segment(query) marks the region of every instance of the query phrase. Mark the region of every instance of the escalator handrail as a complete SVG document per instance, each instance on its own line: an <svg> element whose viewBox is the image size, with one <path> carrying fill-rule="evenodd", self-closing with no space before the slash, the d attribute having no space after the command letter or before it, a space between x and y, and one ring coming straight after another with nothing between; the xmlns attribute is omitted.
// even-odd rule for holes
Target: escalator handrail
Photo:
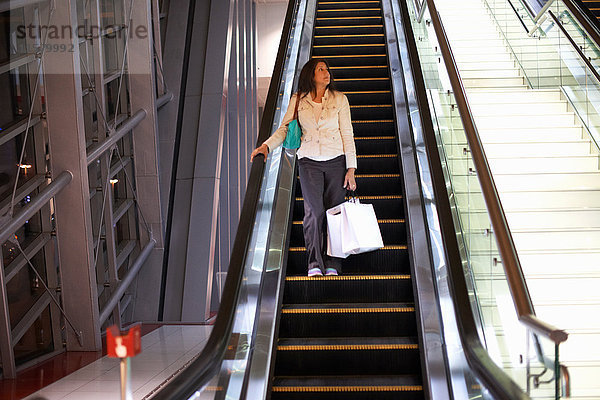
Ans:
<svg viewBox="0 0 600 400"><path fill-rule="evenodd" d="M573 0L560 0L568 9L582 27L587 35L592 39L598 49L600 49L600 29L595 22L595 18L588 9L583 7ZM529 2L533 0L521 0L524 6L532 19L537 23L545 13L552 12L548 7L543 7L539 1L533 6ZM546 5L553 2L555 0L550 0ZM536 14L534 8L539 10Z"/></svg>
<svg viewBox="0 0 600 400"><path fill-rule="evenodd" d="M530 31L510 0L507 0L513 11L519 20L525 31L530 35L536 30L540 28L539 24L543 21L542 16L548 14L558 28L566 38L581 60L591 72L599 85L600 83L600 74L583 52L555 14L551 11L550 6L555 0L548 1L544 7L536 14L526 0L520 0L526 9L530 17L535 24L535 28ZM572 0L561 0L570 11L588 36L594 43L600 52L600 35L594 25L589 23L586 16Z"/></svg>
<svg viewBox="0 0 600 400"><path fill-rule="evenodd" d="M265 164L262 159L258 157L252 164L242 210L232 251L227 276L223 290L223 294L214 325L209 338L200 354L191 364L168 383L154 396L153 400L187 399L208 384L213 377L220 372L220 367L229 343L236 314L235 310L241 288L243 272L247 257L258 206L261 186L265 169ZM275 116L279 87L282 79L291 30L294 12L298 0L289 1L281 39L258 136L257 145L265 141L270 136Z"/></svg>

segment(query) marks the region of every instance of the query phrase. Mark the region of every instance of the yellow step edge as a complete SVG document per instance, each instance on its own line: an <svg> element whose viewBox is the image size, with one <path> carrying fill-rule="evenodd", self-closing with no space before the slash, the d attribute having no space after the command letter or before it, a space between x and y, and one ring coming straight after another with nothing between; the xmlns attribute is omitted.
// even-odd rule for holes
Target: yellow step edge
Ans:
<svg viewBox="0 0 600 400"><path fill-rule="evenodd" d="M396 137L392 136L373 136L371 137L356 137L353 139L358 140L378 140L389 139L393 139Z"/></svg>
<svg viewBox="0 0 600 400"><path fill-rule="evenodd" d="M354 37L384 37L384 34L352 34L348 35L317 35L313 37L315 38L327 38Z"/></svg>
<svg viewBox="0 0 600 400"><path fill-rule="evenodd" d="M378 308L310 308L282 309L282 314L336 314L343 313L347 314L368 313L406 313L415 311L415 307L380 307Z"/></svg>
<svg viewBox="0 0 600 400"><path fill-rule="evenodd" d="M317 12L338 12L345 11L343 12L354 11L381 11L381 8L356 8L352 9L329 9L317 10Z"/></svg>
<svg viewBox="0 0 600 400"><path fill-rule="evenodd" d="M389 200L402 199L402 195L383 195L379 196L358 196L360 201L361 200ZM297 201L304 201L303 197L298 197L294 199Z"/></svg>
<svg viewBox="0 0 600 400"><path fill-rule="evenodd" d="M350 108L390 108L392 107L391 103L390 105L351 105ZM336 79L336 81L339 81L339 79Z"/></svg>
<svg viewBox="0 0 600 400"><path fill-rule="evenodd" d="M335 79L336 82L345 81L377 81L388 80L391 78L343 78L341 79Z"/></svg>
<svg viewBox="0 0 600 400"><path fill-rule="evenodd" d="M355 177L358 178L397 178L401 176L400 174L356 174ZM299 178L299 176L296 177Z"/></svg>
<svg viewBox="0 0 600 400"><path fill-rule="evenodd" d="M396 154L375 154L371 155L357 155L357 158L393 158L399 156Z"/></svg>
<svg viewBox="0 0 600 400"><path fill-rule="evenodd" d="M350 122L355 123L390 123L395 121L392 119L387 119L385 120L353 120Z"/></svg>
<svg viewBox="0 0 600 400"><path fill-rule="evenodd" d="M370 3L379 3L379 1L377 0L366 0L364 1L333 1L323 2L319 2L319 5L326 4L346 4L357 3L361 4Z"/></svg>
<svg viewBox="0 0 600 400"><path fill-rule="evenodd" d="M328 276L317 277L299 276L294 276L286 277L285 280L289 282L300 281L314 281L316 277L318 279L315 280L337 281L338 280L344 281L361 280L408 280L412 277L409 275L341 275L333 276Z"/></svg>
<svg viewBox="0 0 600 400"><path fill-rule="evenodd" d="M312 47L315 48L326 48L333 47L337 48L344 47L373 47L378 46L382 47L386 45L377 43L375 44L356 44L336 45L316 45Z"/></svg>
<svg viewBox="0 0 600 400"><path fill-rule="evenodd" d="M356 345L283 345L277 346L277 351L338 351L351 350L349 351L358 350L406 350L417 349L419 348L417 344L361 344Z"/></svg>
<svg viewBox="0 0 600 400"><path fill-rule="evenodd" d="M423 391L422 386L418 385L404 385L400 386L272 386L272 392L396 392L419 391Z"/></svg>
<svg viewBox="0 0 600 400"><path fill-rule="evenodd" d="M346 20L350 19L354 20L359 19L380 19L383 17L379 16L353 16L349 17L317 17L316 20Z"/></svg>
<svg viewBox="0 0 600 400"><path fill-rule="evenodd" d="M332 55L324 56L326 55L320 56L312 56L312 58L324 58L328 59L335 58L348 58L353 57L351 58L362 57L384 57L387 55L385 54L361 54L359 55Z"/></svg>
<svg viewBox="0 0 600 400"><path fill-rule="evenodd" d="M406 250L408 246L404 245L388 245L390 246L385 246L378 250ZM289 250L291 252L302 252L306 251L306 247L290 247Z"/></svg>
<svg viewBox="0 0 600 400"><path fill-rule="evenodd" d="M369 68L376 69L387 68L387 65L382 65L380 66L335 66L331 66L330 69L371 69Z"/></svg>
<svg viewBox="0 0 600 400"><path fill-rule="evenodd" d="M366 94L391 93L391 91L387 90L382 90L380 91L343 91L344 94Z"/></svg>
<svg viewBox="0 0 600 400"><path fill-rule="evenodd" d="M403 219L378 219L377 222L381 224L396 224L405 223L405 220ZM293 225L303 225L303 221L293 221Z"/></svg>
<svg viewBox="0 0 600 400"><path fill-rule="evenodd" d="M399 174L356 174L355 177L360 178L396 178L402 176Z"/></svg>
<svg viewBox="0 0 600 400"><path fill-rule="evenodd" d="M354 25L334 26L315 26L315 29L325 29L344 28L383 28L382 24L378 25Z"/></svg>

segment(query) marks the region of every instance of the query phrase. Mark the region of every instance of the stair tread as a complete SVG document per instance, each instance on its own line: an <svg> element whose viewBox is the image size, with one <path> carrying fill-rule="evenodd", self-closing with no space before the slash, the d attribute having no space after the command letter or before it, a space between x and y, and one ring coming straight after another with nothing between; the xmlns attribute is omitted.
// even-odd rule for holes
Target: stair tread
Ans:
<svg viewBox="0 0 600 400"><path fill-rule="evenodd" d="M358 387L389 386L421 386L421 378L415 375L391 375L389 376L317 376L295 377L276 377L273 384L274 387L281 386L291 387L292 386L319 386L330 387L341 386Z"/></svg>
<svg viewBox="0 0 600 400"><path fill-rule="evenodd" d="M333 346L361 346L394 345L410 345L411 348L418 344L418 339L415 337L339 337L337 338L282 338L278 340L278 347L291 346L321 346L325 348Z"/></svg>
<svg viewBox="0 0 600 400"><path fill-rule="evenodd" d="M333 310L341 312L347 311L350 312L380 312L377 310L386 310L386 312L394 312L394 310L400 310L396 312L409 312L414 311L414 304L405 302L401 303L334 303L312 304L286 304L282 305L282 310L288 310L292 311L301 310L324 310L329 311Z"/></svg>

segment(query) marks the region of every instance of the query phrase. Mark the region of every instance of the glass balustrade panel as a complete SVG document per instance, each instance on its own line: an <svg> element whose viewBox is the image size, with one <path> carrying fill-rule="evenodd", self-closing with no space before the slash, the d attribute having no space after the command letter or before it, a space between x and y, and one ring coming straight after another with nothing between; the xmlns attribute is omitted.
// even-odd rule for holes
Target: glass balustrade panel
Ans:
<svg viewBox="0 0 600 400"><path fill-rule="evenodd" d="M421 23L417 21L415 9L411 8L411 20L428 97L440 157L447 182L447 192L453 211L453 216L471 303L471 309L478 327L481 341L496 364L501 368L525 391L529 390L528 379L528 373L539 373L545 369L533 347L528 345L528 334L526 329L518 320L496 239L486 206L471 152L436 37L427 11ZM509 11L497 16L498 23L504 26L506 34L510 37L519 36L507 17ZM484 398L492 398L480 384L478 394L470 391L469 395ZM530 49L511 40L519 54L524 54ZM462 370L462 376L465 382L477 380L466 370ZM540 390L553 391L553 383L540 385ZM454 373L452 355L449 355L449 364ZM493 4L500 4L500 0L487 0ZM531 75L539 81L542 75ZM469 390L474 390L472 384Z"/></svg>

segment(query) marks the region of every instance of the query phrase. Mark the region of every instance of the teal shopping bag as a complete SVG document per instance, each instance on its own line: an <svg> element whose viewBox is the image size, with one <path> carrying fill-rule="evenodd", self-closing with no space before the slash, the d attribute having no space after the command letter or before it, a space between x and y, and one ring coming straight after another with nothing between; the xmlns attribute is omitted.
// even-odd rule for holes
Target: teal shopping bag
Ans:
<svg viewBox="0 0 600 400"><path fill-rule="evenodd" d="M299 94L297 94L295 107L294 114L294 119L288 123L288 127L286 136L282 145L285 149L298 149L301 144L301 139L302 133L300 125L298 119L298 114Z"/></svg>
<svg viewBox="0 0 600 400"><path fill-rule="evenodd" d="M299 149L301 142L301 136L302 134L300 126L298 122L298 119L294 119L288 124L288 128L287 133L282 146L287 149Z"/></svg>

